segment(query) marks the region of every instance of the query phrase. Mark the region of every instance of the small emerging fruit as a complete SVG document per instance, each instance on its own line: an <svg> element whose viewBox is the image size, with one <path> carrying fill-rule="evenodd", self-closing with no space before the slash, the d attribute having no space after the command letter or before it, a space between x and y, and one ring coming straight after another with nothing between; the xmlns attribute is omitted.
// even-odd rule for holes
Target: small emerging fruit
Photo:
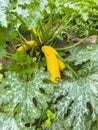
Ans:
<svg viewBox="0 0 98 130"><path fill-rule="evenodd" d="M36 62L37 58L35 57L33 57L32 60L34 62Z"/></svg>

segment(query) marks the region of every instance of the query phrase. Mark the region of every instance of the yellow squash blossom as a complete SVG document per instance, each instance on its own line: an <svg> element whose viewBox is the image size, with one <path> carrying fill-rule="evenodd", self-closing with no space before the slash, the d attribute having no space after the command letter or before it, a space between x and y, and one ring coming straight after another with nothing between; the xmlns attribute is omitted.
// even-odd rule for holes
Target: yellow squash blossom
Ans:
<svg viewBox="0 0 98 130"><path fill-rule="evenodd" d="M50 46L43 46L42 49L43 54L44 53L46 60L47 65L47 69L51 74L50 80L55 83L57 83L56 78L61 78L60 74L60 70L63 70L65 68L65 64L57 57L58 54L55 49Z"/></svg>
<svg viewBox="0 0 98 130"><path fill-rule="evenodd" d="M17 50L19 52L21 52L29 50L29 47L25 45L20 46ZM31 46L34 45L36 46L37 45L33 39L32 41L28 41L27 44Z"/></svg>

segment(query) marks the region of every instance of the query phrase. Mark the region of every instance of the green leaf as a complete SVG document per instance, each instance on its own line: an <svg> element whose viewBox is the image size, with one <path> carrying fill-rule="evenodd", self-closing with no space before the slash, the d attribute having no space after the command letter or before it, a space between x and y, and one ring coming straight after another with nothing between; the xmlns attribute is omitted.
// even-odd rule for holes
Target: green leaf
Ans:
<svg viewBox="0 0 98 130"><path fill-rule="evenodd" d="M67 129L65 125L64 127L64 120L55 120L57 121L53 121L51 124L51 128L50 126L49 130L69 130L68 127Z"/></svg>
<svg viewBox="0 0 98 130"><path fill-rule="evenodd" d="M0 73L0 83L2 80L3 76L4 75ZM2 64L0 62L0 70L2 70Z"/></svg>
<svg viewBox="0 0 98 130"><path fill-rule="evenodd" d="M0 83L2 80L3 76L4 75L0 74Z"/></svg>
<svg viewBox="0 0 98 130"><path fill-rule="evenodd" d="M86 61L97 62L98 60L98 55L97 57L98 51L98 44L91 44L89 45L85 47L85 46L81 49L80 50L76 50L71 56L66 59L66 61L73 63L71 62L73 62L75 66L76 66L83 63L88 62Z"/></svg>
<svg viewBox="0 0 98 130"><path fill-rule="evenodd" d="M96 29L93 29L89 30L89 35L98 35L98 30Z"/></svg>
<svg viewBox="0 0 98 130"><path fill-rule="evenodd" d="M17 36L17 32L16 32L15 28L10 25L9 24L8 28L4 28L0 26L0 59L4 56L6 55L6 46L7 46L6 42L10 42L12 40Z"/></svg>
<svg viewBox="0 0 98 130"><path fill-rule="evenodd" d="M49 83L45 82L45 79L49 79L49 74L44 72L44 69L43 68L39 69L36 69L33 74L32 80L27 82L23 80L14 72L6 72L5 77L0 85L0 108L6 115L7 116L12 117L14 118L17 125L20 130L28 128L25 125L29 123L28 129L32 128L34 127L33 123L35 123L36 119L39 119L43 111L44 112L45 112L48 106L48 102L50 102L52 97L51 95L52 95L54 89L54 85L51 83ZM7 130L9 129L4 129ZM1 123L0 125L1 127Z"/></svg>
<svg viewBox="0 0 98 130"><path fill-rule="evenodd" d="M19 0L18 4L21 5L27 4L27 5L31 3L33 1L31 0L24 0L26 1L22 0Z"/></svg>
<svg viewBox="0 0 98 130"><path fill-rule="evenodd" d="M86 46L78 48L77 49L73 49L72 52L71 56L70 56L65 60L66 62L67 63L71 65L77 73L78 76L84 77L88 75L89 74L96 73L94 72L98 71L98 59L97 55L98 51L98 44L97 43L95 44L84 45ZM66 73L65 71L64 73Z"/></svg>
<svg viewBox="0 0 98 130"><path fill-rule="evenodd" d="M9 117L5 114L4 113L0 113L0 129L3 130L3 129L6 130L14 130L12 129L16 130L20 130L19 129L15 120L13 117Z"/></svg>
<svg viewBox="0 0 98 130"><path fill-rule="evenodd" d="M3 43L4 44L0 43L0 59L2 59L2 57L6 55L6 45L7 44Z"/></svg>
<svg viewBox="0 0 98 130"><path fill-rule="evenodd" d="M5 1L1 0L3 1L0 1L0 25L3 27L7 27L7 19L6 16L7 18L6 13L6 9L8 5L8 2L4 0Z"/></svg>
<svg viewBox="0 0 98 130"><path fill-rule="evenodd" d="M0 36L0 42L12 41L17 35L17 33L15 29L16 28L11 25L13 24L11 24L7 27L9 28L6 28L0 27L0 34L1 38Z"/></svg>
<svg viewBox="0 0 98 130"><path fill-rule="evenodd" d="M50 119L47 119L45 122L46 127L49 128L51 126L51 122Z"/></svg>
<svg viewBox="0 0 98 130"><path fill-rule="evenodd" d="M51 119L55 118L55 114L51 111L48 109L46 112L47 115L49 119Z"/></svg>
<svg viewBox="0 0 98 130"><path fill-rule="evenodd" d="M17 52L13 54L12 57L9 58L14 61L12 62L14 63L12 63L6 68L10 71L14 71L18 73L19 73L20 76L21 74L21 78L25 76L26 77L30 77L32 74L34 69L38 66L37 63L32 61L32 59L33 55L32 57L25 52ZM16 63L17 61L17 65ZM21 73L20 71L21 69Z"/></svg>
<svg viewBox="0 0 98 130"><path fill-rule="evenodd" d="M2 70L2 63L0 63L0 70Z"/></svg>
<svg viewBox="0 0 98 130"><path fill-rule="evenodd" d="M65 81L65 83L63 82L60 83L58 88L57 89L54 93L54 102L56 102L55 108L57 109L57 121L62 121L62 127L66 128L68 130L93 130L93 127L97 127L97 123L96 123L98 112L98 72L95 73L84 78L80 78L76 80L70 81ZM55 130L55 126L54 129L52 127L51 130ZM64 130L66 129L61 129Z"/></svg>

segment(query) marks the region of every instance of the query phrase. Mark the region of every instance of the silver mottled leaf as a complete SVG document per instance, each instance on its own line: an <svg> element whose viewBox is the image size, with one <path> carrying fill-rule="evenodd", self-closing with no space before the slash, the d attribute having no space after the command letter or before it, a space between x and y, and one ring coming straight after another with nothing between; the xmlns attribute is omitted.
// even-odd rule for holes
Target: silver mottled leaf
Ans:
<svg viewBox="0 0 98 130"><path fill-rule="evenodd" d="M51 95L53 92L54 88L52 84L50 83L46 83L45 79L49 79L49 74L44 72L44 69L42 68L38 70L35 70L33 76L33 77L31 81L25 82L27 81L22 81L18 75L14 72L6 72L6 77L2 82L0 85L0 106L1 110L5 113L10 117L15 116L16 121L19 128L25 129L25 124L27 123L31 123L31 124L35 122L35 119L38 119L41 115L42 111L44 111L47 109L48 105L47 103L51 101ZM4 129L7 130L9 129Z"/></svg>
<svg viewBox="0 0 98 130"><path fill-rule="evenodd" d="M75 51L70 57L68 57L67 61L70 62L74 62L74 65L78 65L86 62L90 60L92 62L98 61L98 55L97 57L98 51L98 45L94 44L89 44L91 45L87 45L87 46L80 50Z"/></svg>
<svg viewBox="0 0 98 130"><path fill-rule="evenodd" d="M0 23L2 27L7 27L7 23L6 14L6 9L8 5L8 4L7 0L0 0Z"/></svg>
<svg viewBox="0 0 98 130"><path fill-rule="evenodd" d="M62 82L60 83L58 88L54 93L54 102L56 102L56 104L55 106L57 110L57 122L59 119L59 121L63 120L63 125L65 125L65 128L72 130L89 130L93 123L96 119L98 114L98 74L97 72L94 74L86 76L88 77L81 78L77 80L72 81L67 81L62 83ZM90 121L88 120L89 118L90 120ZM62 130L64 130L63 128Z"/></svg>

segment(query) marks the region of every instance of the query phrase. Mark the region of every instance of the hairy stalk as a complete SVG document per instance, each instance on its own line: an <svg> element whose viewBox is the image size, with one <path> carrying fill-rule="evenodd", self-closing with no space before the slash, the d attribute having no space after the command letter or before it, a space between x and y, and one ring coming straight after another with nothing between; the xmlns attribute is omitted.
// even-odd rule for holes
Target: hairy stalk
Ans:
<svg viewBox="0 0 98 130"><path fill-rule="evenodd" d="M18 32L18 33L21 39L23 39L26 43L27 41L19 31Z"/></svg>
<svg viewBox="0 0 98 130"><path fill-rule="evenodd" d="M71 71L76 78L77 78L77 75L75 71L66 63L65 62L61 56L57 54L57 57L64 62L65 66Z"/></svg>
<svg viewBox="0 0 98 130"><path fill-rule="evenodd" d="M56 48L56 50L60 50L59 51L71 49L77 46L83 42L88 38L88 36L84 38L75 44L71 46L60 48Z"/></svg>
<svg viewBox="0 0 98 130"><path fill-rule="evenodd" d="M13 49L8 45L7 46L7 47L12 53Z"/></svg>
<svg viewBox="0 0 98 130"><path fill-rule="evenodd" d="M25 44L25 42L21 39L16 37L15 40L17 40L20 44L18 45Z"/></svg>
<svg viewBox="0 0 98 130"><path fill-rule="evenodd" d="M16 47L14 43L13 42L12 40L11 44L14 50L16 50Z"/></svg>
<svg viewBox="0 0 98 130"><path fill-rule="evenodd" d="M10 12L17 17L18 20L19 18L19 22L20 20L22 24L23 22L23 26L24 24L26 28L27 27L28 29L28 27L24 19L21 19L23 18L16 13L14 12Z"/></svg>
<svg viewBox="0 0 98 130"><path fill-rule="evenodd" d="M63 31L61 30L64 30L70 22L72 19L71 17L65 25L63 25L59 26L61 25L57 26L57 27L55 31L53 31L54 33L53 37L47 41L47 44L54 40L57 36L58 35Z"/></svg>
<svg viewBox="0 0 98 130"><path fill-rule="evenodd" d="M38 37L34 32L35 31L31 30L31 35L32 33L33 38L36 42L39 47L40 45L40 43Z"/></svg>
<svg viewBox="0 0 98 130"><path fill-rule="evenodd" d="M52 10L51 8L50 13L49 21L45 29L46 39L52 26L52 17L53 13L52 15Z"/></svg>
<svg viewBox="0 0 98 130"><path fill-rule="evenodd" d="M30 48L32 47L28 44L26 43L28 42L18 30L18 33L20 37L21 43L25 45Z"/></svg>

